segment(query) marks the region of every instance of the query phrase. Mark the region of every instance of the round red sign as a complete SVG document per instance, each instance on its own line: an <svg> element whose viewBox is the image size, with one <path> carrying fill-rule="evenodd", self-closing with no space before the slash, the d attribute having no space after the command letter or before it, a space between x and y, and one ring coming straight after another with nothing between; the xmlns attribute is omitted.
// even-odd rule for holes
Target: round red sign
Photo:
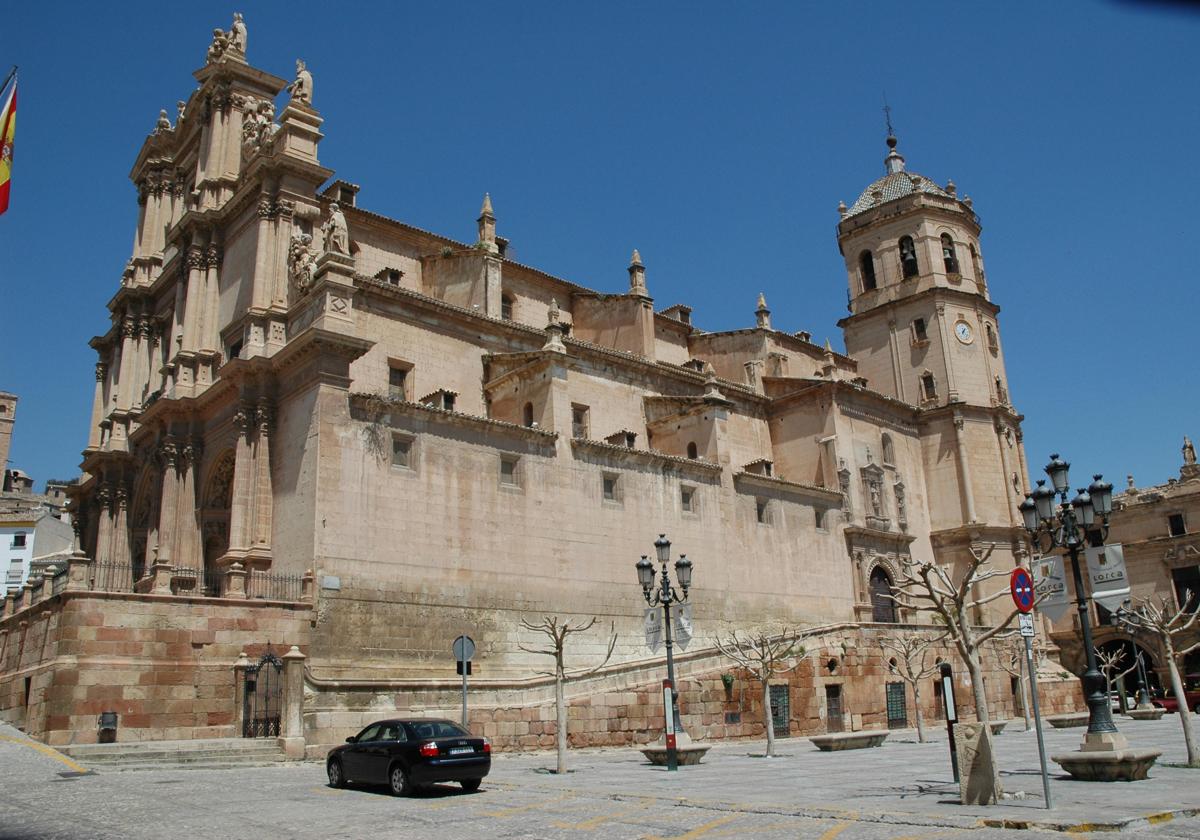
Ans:
<svg viewBox="0 0 1200 840"><path fill-rule="evenodd" d="M1033 608L1035 600L1033 582L1029 572L1022 568L1017 568L1012 573L1010 580L1010 589L1013 600L1018 610L1022 613L1029 613Z"/></svg>

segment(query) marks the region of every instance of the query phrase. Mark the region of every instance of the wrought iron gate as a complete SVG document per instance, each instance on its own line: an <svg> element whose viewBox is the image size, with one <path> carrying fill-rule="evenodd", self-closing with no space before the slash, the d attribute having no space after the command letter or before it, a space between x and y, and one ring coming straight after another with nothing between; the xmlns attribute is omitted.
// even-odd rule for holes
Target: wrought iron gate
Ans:
<svg viewBox="0 0 1200 840"><path fill-rule="evenodd" d="M888 729L901 729L907 727L906 690L904 682L894 682L886 684L886 699Z"/></svg>
<svg viewBox="0 0 1200 840"><path fill-rule="evenodd" d="M282 675L283 663L269 647L257 664L246 669L244 680L243 703L243 737L249 738L266 737L276 737L280 735L282 695Z"/></svg>
<svg viewBox="0 0 1200 840"><path fill-rule="evenodd" d="M790 710L789 685L772 685L769 687L771 712L774 732L777 737L788 737L790 733Z"/></svg>
<svg viewBox="0 0 1200 840"><path fill-rule="evenodd" d="M831 733L844 731L843 707L842 698L842 686L838 684L825 685L827 720L827 731Z"/></svg>

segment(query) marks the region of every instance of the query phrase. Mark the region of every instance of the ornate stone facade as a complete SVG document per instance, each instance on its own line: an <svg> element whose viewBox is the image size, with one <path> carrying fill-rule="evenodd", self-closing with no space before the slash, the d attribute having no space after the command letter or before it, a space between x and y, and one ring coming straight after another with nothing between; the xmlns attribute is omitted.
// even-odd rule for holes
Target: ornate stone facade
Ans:
<svg viewBox="0 0 1200 840"><path fill-rule="evenodd" d="M712 638L731 627L829 624L842 628L814 663L792 676L797 731L822 726L834 685L847 728L885 723L887 669L873 640L883 629L918 629L904 604L879 627L874 607L907 556L957 564L980 544L997 543L999 564L1013 565L1026 549L1016 505L1026 473L1018 413L992 389L1005 376L995 306L983 281L978 221L969 203L906 171L893 147L885 186L871 185L837 227L852 290L844 354L772 328L765 298L747 301L748 328L708 333L693 325L686 305L655 311L651 274L636 251L618 292L598 292L508 260L489 197L470 245L359 208L357 190L318 162L322 119L312 105L312 77L300 62L294 84L247 64L243 29L218 33L176 124L147 137L132 172L142 201L131 270L110 303L112 328L91 341L99 356L90 436L75 504L81 520L81 549L99 567L123 569L140 598L186 597L193 618L208 594L217 610L257 575L313 573L312 627L270 641L298 645L307 654L305 723L310 745L332 742L380 710L449 711L455 680L449 642L463 631L475 638L478 720L503 743L541 743L540 705L550 702L519 620L544 613L606 616L620 637L613 661L576 690L575 704L623 710L581 727L579 741L618 743L655 737L647 691L661 676L660 658L646 650L634 563L663 531L695 562L694 639L681 660L684 720L696 736L753 734L755 719L706 696L728 667L713 649ZM1014 707L1006 679L997 677L990 688L998 710ZM581 662L604 651L599 638L575 651ZM56 713L59 725L83 732L90 722ZM292 94L275 123L272 104L287 88Z"/></svg>

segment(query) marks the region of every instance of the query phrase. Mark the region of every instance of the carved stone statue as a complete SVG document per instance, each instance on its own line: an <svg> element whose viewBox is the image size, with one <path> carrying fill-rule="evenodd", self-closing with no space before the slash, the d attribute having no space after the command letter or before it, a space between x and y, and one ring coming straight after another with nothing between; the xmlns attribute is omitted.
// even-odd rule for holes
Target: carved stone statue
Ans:
<svg viewBox="0 0 1200 840"><path fill-rule="evenodd" d="M344 216L337 202L332 202L329 208L329 216L322 228L325 251L349 256L350 252L349 245L348 227Z"/></svg>
<svg viewBox="0 0 1200 840"><path fill-rule="evenodd" d="M242 135L242 145L244 157L249 158L259 151L269 149L280 127L274 123L274 104L266 100L250 100L243 118Z"/></svg>
<svg viewBox="0 0 1200 840"><path fill-rule="evenodd" d="M882 517L882 501L880 485L877 482L873 481L869 483L870 502L873 514L878 517Z"/></svg>
<svg viewBox="0 0 1200 840"><path fill-rule="evenodd" d="M207 52L206 63L210 64L219 61L225 56L230 44L229 36L222 30L218 28L213 30L213 40Z"/></svg>
<svg viewBox="0 0 1200 840"><path fill-rule="evenodd" d="M298 296L306 294L312 283L316 260L316 256L309 247L313 239L310 235L299 232L294 232L291 237L288 255L289 274L291 283Z"/></svg>
<svg viewBox="0 0 1200 840"><path fill-rule="evenodd" d="M183 100L179 100L177 103L177 123L183 120L185 116L186 107L187 103Z"/></svg>
<svg viewBox="0 0 1200 840"><path fill-rule="evenodd" d="M308 105L312 105L312 87L313 83L311 74L306 68L305 62L297 58L296 67L296 78L288 88L292 101L300 102Z"/></svg>
<svg viewBox="0 0 1200 840"><path fill-rule="evenodd" d="M165 109L161 109L156 124L155 132L160 133L166 131L170 131L172 127L166 111Z"/></svg>
<svg viewBox="0 0 1200 840"><path fill-rule="evenodd" d="M1194 465L1197 463L1196 452L1192 442L1189 437L1185 436L1182 451L1184 459L1184 463L1187 465Z"/></svg>
<svg viewBox="0 0 1200 840"><path fill-rule="evenodd" d="M235 12L229 35L229 47L245 55L247 42L247 28L240 12Z"/></svg>

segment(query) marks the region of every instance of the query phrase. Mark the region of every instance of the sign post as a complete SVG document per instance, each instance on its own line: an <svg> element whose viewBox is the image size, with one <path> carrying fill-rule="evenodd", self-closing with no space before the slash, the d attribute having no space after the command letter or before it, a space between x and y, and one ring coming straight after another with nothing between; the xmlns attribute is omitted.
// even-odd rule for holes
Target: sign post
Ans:
<svg viewBox="0 0 1200 840"><path fill-rule="evenodd" d="M954 724L957 720L956 704L954 694L952 669L949 663L943 661L939 666L942 683L942 694L944 703L953 778L956 783L960 782L960 777L955 739Z"/></svg>
<svg viewBox="0 0 1200 840"><path fill-rule="evenodd" d="M476 649L473 640L465 635L461 635L454 640L452 649L458 665L458 671L462 676L462 727L469 731L467 703L468 677L471 672L471 661Z"/></svg>
<svg viewBox="0 0 1200 840"><path fill-rule="evenodd" d="M1019 613L1019 629L1024 643L1026 672L1029 679L1029 687L1036 732L1043 785L1045 808L1052 809L1052 803L1043 734L1037 683L1037 674L1032 652L1032 638L1036 635L1033 612L1035 601L1035 590L1032 578L1024 568L1017 568L1012 574L1010 580L1011 593Z"/></svg>

